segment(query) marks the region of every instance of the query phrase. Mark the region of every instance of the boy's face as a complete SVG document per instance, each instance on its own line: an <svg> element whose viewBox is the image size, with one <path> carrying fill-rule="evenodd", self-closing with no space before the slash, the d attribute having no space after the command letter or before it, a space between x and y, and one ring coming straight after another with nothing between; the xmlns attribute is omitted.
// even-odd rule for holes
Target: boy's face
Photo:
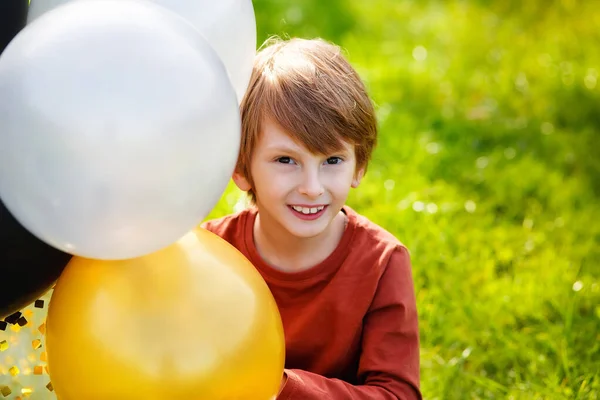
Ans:
<svg viewBox="0 0 600 400"><path fill-rule="evenodd" d="M277 124L266 119L259 139L255 147L250 166L250 170L254 183L252 189L246 179L235 173L234 180L241 190L253 189L256 196L256 202L262 221L277 225L296 237L301 238L316 237L327 233L332 221L345 203L351 187L357 187L364 172L356 169L356 159L353 145L345 142L343 151L324 155L311 153L302 144L295 141Z"/></svg>

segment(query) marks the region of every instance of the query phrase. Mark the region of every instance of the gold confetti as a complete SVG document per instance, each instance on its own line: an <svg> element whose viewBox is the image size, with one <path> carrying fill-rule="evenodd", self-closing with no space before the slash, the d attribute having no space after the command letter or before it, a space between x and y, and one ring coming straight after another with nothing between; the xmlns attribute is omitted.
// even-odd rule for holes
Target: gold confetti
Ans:
<svg viewBox="0 0 600 400"><path fill-rule="evenodd" d="M50 377L47 371L47 353L45 353L45 341L46 327L45 320L50 296L46 295L43 301L39 301L10 316L4 320L0 320L0 400L29 400L47 398L54 398L54 389L50 383Z"/></svg>
<svg viewBox="0 0 600 400"><path fill-rule="evenodd" d="M8 397L12 392L11 389L7 386L0 386L0 395L1 393L4 397Z"/></svg>

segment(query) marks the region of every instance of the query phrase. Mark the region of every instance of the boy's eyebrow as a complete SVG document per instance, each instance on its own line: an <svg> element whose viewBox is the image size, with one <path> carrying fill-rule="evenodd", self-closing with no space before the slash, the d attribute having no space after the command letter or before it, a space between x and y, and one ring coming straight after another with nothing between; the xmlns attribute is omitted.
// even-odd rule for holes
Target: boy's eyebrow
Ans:
<svg viewBox="0 0 600 400"><path fill-rule="evenodd" d="M273 145L271 146L267 146L266 150L271 152L292 153L296 154L300 152L300 149L291 146Z"/></svg>
<svg viewBox="0 0 600 400"><path fill-rule="evenodd" d="M280 153L296 155L303 153L301 149L297 147L281 145L266 146L266 151L276 153ZM342 147L341 149L333 151L329 153L323 155L329 156L344 155L348 154L348 150Z"/></svg>

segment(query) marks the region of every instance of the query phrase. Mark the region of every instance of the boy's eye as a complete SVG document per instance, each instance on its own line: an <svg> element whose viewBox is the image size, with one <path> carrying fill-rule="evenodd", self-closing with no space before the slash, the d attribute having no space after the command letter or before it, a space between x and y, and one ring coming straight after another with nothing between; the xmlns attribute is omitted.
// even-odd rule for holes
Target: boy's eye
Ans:
<svg viewBox="0 0 600 400"><path fill-rule="evenodd" d="M277 158L277 162L284 164L291 164L293 162L291 158L286 156L282 157Z"/></svg>
<svg viewBox="0 0 600 400"><path fill-rule="evenodd" d="M330 165L340 164L343 160L339 157L331 157L327 159L326 163Z"/></svg>

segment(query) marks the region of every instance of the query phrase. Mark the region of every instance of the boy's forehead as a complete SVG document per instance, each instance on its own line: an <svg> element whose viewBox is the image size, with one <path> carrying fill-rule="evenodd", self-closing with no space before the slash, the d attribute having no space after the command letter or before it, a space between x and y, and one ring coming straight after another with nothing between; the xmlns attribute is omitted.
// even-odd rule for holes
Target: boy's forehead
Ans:
<svg viewBox="0 0 600 400"><path fill-rule="evenodd" d="M266 117L262 125L260 134L259 134L257 146L265 151L274 150L283 150L294 151L300 153L304 152L309 153L314 153L301 140L285 130L281 125ZM354 147L352 144L345 141L340 138L340 148L333 150L336 151L351 151Z"/></svg>
<svg viewBox="0 0 600 400"><path fill-rule="evenodd" d="M297 140L289 133L276 123L264 121L258 140L257 147L266 151L273 150L287 150L299 152L309 151L301 141Z"/></svg>
<svg viewBox="0 0 600 400"><path fill-rule="evenodd" d="M259 137L259 141L263 146L270 147L285 144L292 146L302 147L303 144L294 139L294 137L288 132L279 124L270 119L271 118L266 118L263 122L261 131Z"/></svg>

